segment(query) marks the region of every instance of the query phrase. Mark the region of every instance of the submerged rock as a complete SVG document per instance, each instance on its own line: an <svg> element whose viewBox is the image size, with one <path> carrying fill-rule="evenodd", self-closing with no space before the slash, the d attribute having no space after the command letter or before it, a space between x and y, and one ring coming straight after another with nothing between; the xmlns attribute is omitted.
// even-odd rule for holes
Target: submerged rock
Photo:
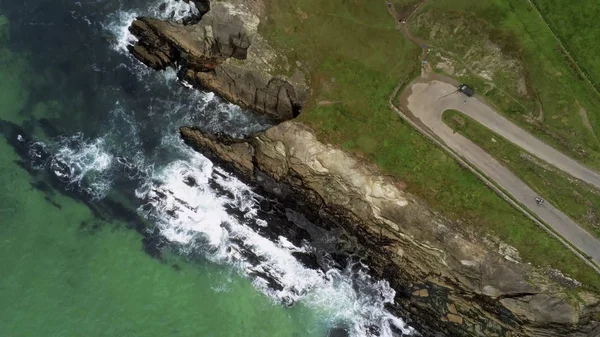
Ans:
<svg viewBox="0 0 600 337"><path fill-rule="evenodd" d="M348 154L330 145L320 143L310 129L296 122L283 123L247 140L233 140L229 138L224 142L195 128L182 127L179 131L186 142L203 153L230 164L230 168L239 174L260 184L260 175L265 174L301 193L317 206L344 219L343 226L368 248L368 262L377 276L390 281L393 288L397 291L395 309L402 315L408 315L412 325L423 333L441 333L447 336L598 336L599 329L600 300L594 295L579 289L566 289L545 271L518 261L518 256L505 256L506 245L488 238L483 238L429 210L422 202L403 190L401 185L379 173L376 168L359 162Z"/></svg>
<svg viewBox="0 0 600 337"><path fill-rule="evenodd" d="M257 32L259 18L248 7L236 7L226 2L216 2L198 23L185 25L151 18L139 18L133 22L129 29L139 40L127 48L135 57L148 66L157 70L163 70L169 67L179 68L179 78L190 83L215 92L230 101L243 107L250 108L265 114L278 121L290 120L298 115L307 97L308 89L303 75L298 69L290 79L278 73L272 64L287 62L271 48Z"/></svg>

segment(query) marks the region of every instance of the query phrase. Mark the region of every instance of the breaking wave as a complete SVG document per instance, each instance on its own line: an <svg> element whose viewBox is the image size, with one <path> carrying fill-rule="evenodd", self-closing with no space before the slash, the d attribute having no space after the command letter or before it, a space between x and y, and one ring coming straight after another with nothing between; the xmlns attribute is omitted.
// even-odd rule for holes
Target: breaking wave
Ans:
<svg viewBox="0 0 600 337"><path fill-rule="evenodd" d="M201 255L216 263L231 265L250 278L257 289L278 303L288 306L301 302L319 312L332 327L343 323L354 337L380 336L391 337L394 330L410 335L413 330L385 309L385 303L393 303L395 292L386 281L372 279L366 266L356 261L341 269L333 268L324 270L307 267L293 255L299 252L310 252L314 250L307 241L298 247L282 236L271 240L259 234L255 229L269 227L269 223L259 217L258 210L263 197L231 175L217 167L205 157L187 147L176 137L167 134L160 143L177 158L160 167L148 165L148 158L130 159L113 154L105 145L110 142L104 139L87 139L80 134L71 137L60 137L48 145L38 141L29 143L29 153L36 168L48 170L69 188L77 187L81 192L97 200L104 197L116 179L124 178L140 182L134 193L139 202L138 213L154 223L162 235L182 254Z"/></svg>
<svg viewBox="0 0 600 337"><path fill-rule="evenodd" d="M19 141L27 144L33 167L49 171L69 189L76 189L93 200L100 200L113 190L131 195L140 215L154 224L164 238L181 254L200 255L216 263L231 265L249 278L257 289L278 303L289 306L301 303L314 309L333 327L342 323L353 337L381 336L389 337L399 334L411 334L413 330L386 309L386 304L393 303L395 292L386 281L372 279L367 266L352 260L343 268L310 268L294 255L315 251L309 242L293 243L283 236L268 238L260 233L274 225L260 215L259 207L264 198L249 187L185 145L177 135L177 128L183 125L200 125L208 131L225 131L234 136L253 134L269 126L268 120L224 101L212 94L190 89L178 81L174 70L158 73L148 71L135 60L125 58L127 46L135 40L126 29L136 16L147 15L179 21L198 12L192 2L169 0L156 3L145 9L122 10L109 16L102 27L114 36L111 46L124 60L115 68L97 66L102 71L116 71L123 67L135 73L148 108L142 113L133 110L124 102L117 101L101 128L104 132L89 138L80 133L67 137L57 137L48 142L29 140L20 135Z"/></svg>
<svg viewBox="0 0 600 337"><path fill-rule="evenodd" d="M127 51L127 46L137 40L127 29L137 17L146 16L179 22L188 17L200 14L193 1L186 2L184 1L168 0L166 1L160 1L152 4L146 8L142 9L135 9L120 11L109 16L108 22L103 26L114 35L113 48L118 51Z"/></svg>
<svg viewBox="0 0 600 337"><path fill-rule="evenodd" d="M78 133L71 137L59 137L49 146L42 142L32 142L29 152L36 168L43 169L48 169L61 181L66 184L67 189L77 188L83 193L88 195L95 200L99 200L103 198L111 187L112 180L110 171L114 158L107 150L103 139L86 140L82 134Z"/></svg>
<svg viewBox="0 0 600 337"><path fill-rule="evenodd" d="M325 271L306 267L292 253L311 251L310 245L297 247L282 236L273 242L259 234L252 228L264 225L261 219L257 217L258 205L262 197L235 178L218 168L197 152L181 147L180 151L187 152L187 160L178 160L153 173L136 192L137 196L146 202L139 209L142 214L157 223L165 237L169 240L180 244L184 252L202 251L213 262L234 265L251 278L256 288L279 303L290 306L300 301L324 313L332 323L352 322L352 336L370 336L367 327L376 324L381 336L392 336L392 326L406 334L413 332L403 322L386 311L384 307L385 303L393 303L395 292L386 281L373 281L369 275L367 267L358 263L349 265L345 270L332 269ZM231 193L219 195L210 185L211 181L217 183L220 188ZM242 215L238 218L229 214L227 206L236 208Z"/></svg>

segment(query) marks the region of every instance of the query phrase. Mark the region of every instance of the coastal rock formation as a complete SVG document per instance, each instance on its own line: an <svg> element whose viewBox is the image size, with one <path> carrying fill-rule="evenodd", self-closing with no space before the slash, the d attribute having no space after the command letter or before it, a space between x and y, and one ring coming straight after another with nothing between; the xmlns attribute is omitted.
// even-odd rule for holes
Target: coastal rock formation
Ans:
<svg viewBox="0 0 600 337"><path fill-rule="evenodd" d="M179 77L187 82L215 92L235 104L261 112L278 121L290 120L298 115L308 95L308 87L303 74L297 69L290 78L277 73L289 70L286 59L274 51L257 32L259 20L252 7L245 7L242 3L235 6L227 2L215 2L210 9L197 23L191 24L177 23L149 18L139 18L132 23L129 29L138 40L127 48L135 57L151 68L161 70L171 67L178 69ZM283 64L282 69L271 66L274 64ZM205 4L206 0L195 2Z"/></svg>
<svg viewBox="0 0 600 337"><path fill-rule="evenodd" d="M521 262L515 251L492 237L482 237L430 210L417 198L404 191L401 183L379 173L376 167L359 161L333 146L320 143L310 129L297 122L287 121L297 116L309 95L303 72L292 69L285 58L272 49L257 32L259 20L264 14L260 1L246 0L209 1L205 0L188 0L209 10L199 18L177 23L141 17L132 23L130 30L139 40L128 48L136 58L155 69L176 68L181 79L198 86L214 91L231 102L250 108L284 122L256 136L240 140L221 135L208 135L196 128L182 127L180 132L184 140L199 151L233 170L242 179L265 185L267 177L286 187L287 197L301 196L327 217L335 219L364 246L365 258L376 276L388 280L397 292L394 308L401 317L408 317L410 324L426 336L562 336L587 337L600 336L600 299L578 288L578 284L555 271L541 270ZM284 197L278 187L268 189L276 198Z"/></svg>
<svg viewBox="0 0 600 337"><path fill-rule="evenodd" d="M446 336L565 336L590 337L600 335L600 300L594 295L578 289L575 282L555 272L540 270L519 261L519 257L511 248L492 238L483 238L429 210L422 202L404 191L399 183L378 173L377 169L359 161L333 146L320 143L310 129L297 122L288 121L246 140L236 140L222 136L208 135L195 128L183 127L179 131L187 143L208 156L226 163L241 176L251 179L260 185L260 176L265 174L303 194L318 207L339 217L347 231L357 236L368 249L367 259L376 275L389 280L397 292L395 309L412 320L412 325L430 333L441 333Z"/></svg>
<svg viewBox="0 0 600 337"><path fill-rule="evenodd" d="M193 2L196 7L198 10L201 16L207 13L210 9L210 0L182 0L185 2Z"/></svg>

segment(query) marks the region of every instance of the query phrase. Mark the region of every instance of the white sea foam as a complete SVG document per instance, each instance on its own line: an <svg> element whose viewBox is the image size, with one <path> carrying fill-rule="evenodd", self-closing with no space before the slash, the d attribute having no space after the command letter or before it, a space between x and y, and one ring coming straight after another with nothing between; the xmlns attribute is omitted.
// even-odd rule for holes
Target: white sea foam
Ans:
<svg viewBox="0 0 600 337"><path fill-rule="evenodd" d="M169 0L165 1L160 1L155 3L149 7L149 12L151 16L156 17L162 19L169 20L177 22L181 22L184 18L199 14L199 12L195 5L193 1L188 2L175 0Z"/></svg>
<svg viewBox="0 0 600 337"><path fill-rule="evenodd" d="M256 288L277 302L287 304L301 302L319 312L333 325L342 322L350 324L352 337L371 337L368 326L373 325L379 326L380 336L391 337L393 326L407 334L413 331L385 309L384 304L393 302L395 292L387 282L371 280L366 267L324 271L306 268L292 253L311 251L311 246L298 247L282 236L273 241L261 236L248 225L269 226L268 222L257 217L257 204L262 199L247 186L217 167L200 154L185 147L177 136L172 134L162 138L157 152L175 153L177 158L164 165L153 167L139 151L135 158L119 159L129 165L143 169L148 178L136 190L136 196L145 202L139 209L140 213L155 223L167 239L181 247L183 252L203 251L214 262L233 265L250 277ZM184 82L180 88L170 87L172 91L182 90L187 100L161 100L146 114L151 118L167 115L165 127L173 130L182 125L194 125L197 119L209 130L238 130L239 134L249 134L265 128L269 123L256 117L251 118L238 107L218 98L213 94L190 89L191 85ZM137 41L127 28L137 16L150 16L177 21L198 12L192 2L168 0L155 2L147 8L122 11L109 17L103 27L115 37L112 46L117 52L128 55L127 46ZM169 85L178 78L174 69L162 72L165 83ZM140 77L153 73L136 63L132 69ZM227 193L219 195L209 187L211 180ZM244 215L241 219L228 214L228 208L233 208ZM247 257L248 249L258 258L259 264ZM120 116L128 123L124 111L116 111L115 116ZM227 291L225 286L214 291ZM274 280L280 287L271 287ZM272 280L260 277L267 274Z"/></svg>
<svg viewBox="0 0 600 337"><path fill-rule="evenodd" d="M311 246L297 246L282 236L272 241L255 232L250 225L269 226L268 222L257 217L258 205L262 198L240 181L223 170L214 166L208 159L184 145L174 133L161 138L160 146L154 151L168 153L175 159L157 168L136 148L139 144L139 131L134 118L117 103L105 137L87 140L81 133L71 137L63 137L45 148L54 162L62 164L53 172L69 185L79 187L100 200L108 190L116 173L115 166L143 172L144 181L134 192L144 203L139 209L140 213L155 223L164 237L182 247L182 253L203 251L207 258L217 263L233 265L250 278L257 289L279 303L290 305L301 302L317 311L332 325L340 323L350 324L352 337L371 337L368 326L375 325L379 327L381 337L392 337L392 325L407 334L413 332L403 321L384 310L385 303L392 303L395 294L387 282L371 280L366 268L324 271L307 268L292 253L311 252ZM214 103L215 95L202 94L204 104ZM211 180L227 193L218 194L210 187ZM244 215L238 219L227 212L231 207ZM108 142L105 138L114 136L121 143ZM120 151L126 151L128 158L115 156ZM251 251L258 259L248 259L247 251ZM172 125L181 125L181 119L175 119ZM225 286L214 291L227 291Z"/></svg>
<svg viewBox="0 0 600 337"><path fill-rule="evenodd" d="M148 7L143 9L133 9L125 11L121 11L109 16L107 21L103 25L105 29L112 33L114 40L112 45L115 50L125 53L127 52L127 46L133 44L138 39L129 32L129 27L136 18L142 16L148 16L171 21L180 22L185 18L193 15L197 15L199 12L192 0L188 3L179 0L164 0L155 2Z"/></svg>
<svg viewBox="0 0 600 337"><path fill-rule="evenodd" d="M127 53L127 46L136 42L137 38L129 32L129 27L131 24L139 15L137 11L121 11L109 16L108 21L103 25L106 30L113 34L113 38L112 47L117 51L124 53Z"/></svg>
<svg viewBox="0 0 600 337"><path fill-rule="evenodd" d="M80 132L71 137L60 137L48 146L41 142L34 143L31 148L42 149L48 155L48 159L41 164L43 169L47 167L62 181L67 185L67 188L78 188L90 195L94 199L102 199L111 187L112 181L110 171L114 158L106 148L104 138L90 139L86 139ZM30 151L31 158L35 160L40 159L40 152Z"/></svg>
<svg viewBox="0 0 600 337"><path fill-rule="evenodd" d="M271 123L266 116L256 116L248 117L253 113L245 112L238 106L230 103L214 95L214 93L191 90L185 93L191 101L196 101L198 105L192 106L188 104L181 106L181 102L166 102L165 110L173 111L184 109L189 112L187 118L179 121L184 123L178 125L195 124L193 119L201 117L202 123L207 129L216 130L228 129L235 130L234 136L248 135L265 129ZM155 1L146 8L123 10L109 16L103 23L103 28L113 36L111 45L114 50L130 58L132 58L126 47L135 43L137 39L129 31L129 26L138 16L147 16L176 21L180 21L199 12L192 1L188 3L178 0ZM130 69L137 76L141 83L147 83L148 75L155 74L151 69L136 61L131 65L120 65ZM169 84L178 79L176 70L168 69L160 73L167 84ZM191 83L181 82L183 89L192 89ZM168 90L178 90L172 87ZM211 109L205 109L208 105Z"/></svg>
<svg viewBox="0 0 600 337"><path fill-rule="evenodd" d="M392 337L392 325L409 335L413 330L384 309L385 303L392 303L395 293L386 281L373 281L364 266L357 272L349 268L343 271L333 270L326 272L305 267L292 253L309 251L311 247L297 247L282 236L274 242L260 235L244 223L262 221L256 218L257 202L261 197L255 194L249 187L220 169L215 167L203 156L191 150L180 148L180 151L187 151L189 159L176 161L157 171L136 191L136 195L148 203L139 209L145 216L156 221L167 239L184 245L189 251L200 250L207 252L208 258L215 262L235 265L244 273L250 276L256 288L279 303L291 305L300 301L323 313L332 323L347 322L352 324L352 336L359 337L370 336L367 328L370 324L379 326L381 336ZM211 176L220 187L229 192L223 196L214 195L209 186ZM242 219L237 219L227 213L226 204L246 214ZM259 259L258 265L246 258L244 251L249 249ZM359 291L354 288L353 282L360 284ZM275 287L270 283L274 279L280 287ZM272 280L265 279L260 275L268 275Z"/></svg>

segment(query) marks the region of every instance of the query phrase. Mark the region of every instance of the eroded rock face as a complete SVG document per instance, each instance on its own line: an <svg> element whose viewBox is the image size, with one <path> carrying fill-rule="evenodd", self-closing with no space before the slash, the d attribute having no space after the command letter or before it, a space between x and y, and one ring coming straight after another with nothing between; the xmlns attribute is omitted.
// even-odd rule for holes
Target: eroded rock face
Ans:
<svg viewBox="0 0 600 337"><path fill-rule="evenodd" d="M314 204L343 218L346 229L357 236L368 249L368 261L377 275L390 281L397 293L396 308L400 313L411 316L413 326L432 327L428 332L454 336L566 336L588 337L599 336L600 324L597 320L600 312L599 298L580 289L568 280L553 275L520 262L518 256L507 246L491 238L482 238L447 220L426 208L423 203L402 190L402 185L378 173L377 169L360 162L337 148L319 142L309 128L295 122L285 122L261 134L243 141L203 134L199 129L183 127L180 131L185 141L203 153L228 163L238 174L251 179L261 171L301 192ZM573 292L578 292L578 299L574 299Z"/></svg>
<svg viewBox="0 0 600 337"><path fill-rule="evenodd" d="M189 2L193 2L196 7L201 15L203 15L207 13L210 9L210 0L184 0L182 1Z"/></svg>
<svg viewBox="0 0 600 337"><path fill-rule="evenodd" d="M257 32L259 18L250 9L242 4L233 5L226 2L215 2L208 12L195 24L181 24L149 18L139 18L133 22L129 29L139 40L127 48L135 57L148 66L157 70L163 70L169 67L178 67L180 77L190 83L215 92L235 104L261 112L279 121L290 120L298 115L307 97L308 89L303 75L299 70L290 78L277 74L272 64L287 62L270 47Z"/></svg>

